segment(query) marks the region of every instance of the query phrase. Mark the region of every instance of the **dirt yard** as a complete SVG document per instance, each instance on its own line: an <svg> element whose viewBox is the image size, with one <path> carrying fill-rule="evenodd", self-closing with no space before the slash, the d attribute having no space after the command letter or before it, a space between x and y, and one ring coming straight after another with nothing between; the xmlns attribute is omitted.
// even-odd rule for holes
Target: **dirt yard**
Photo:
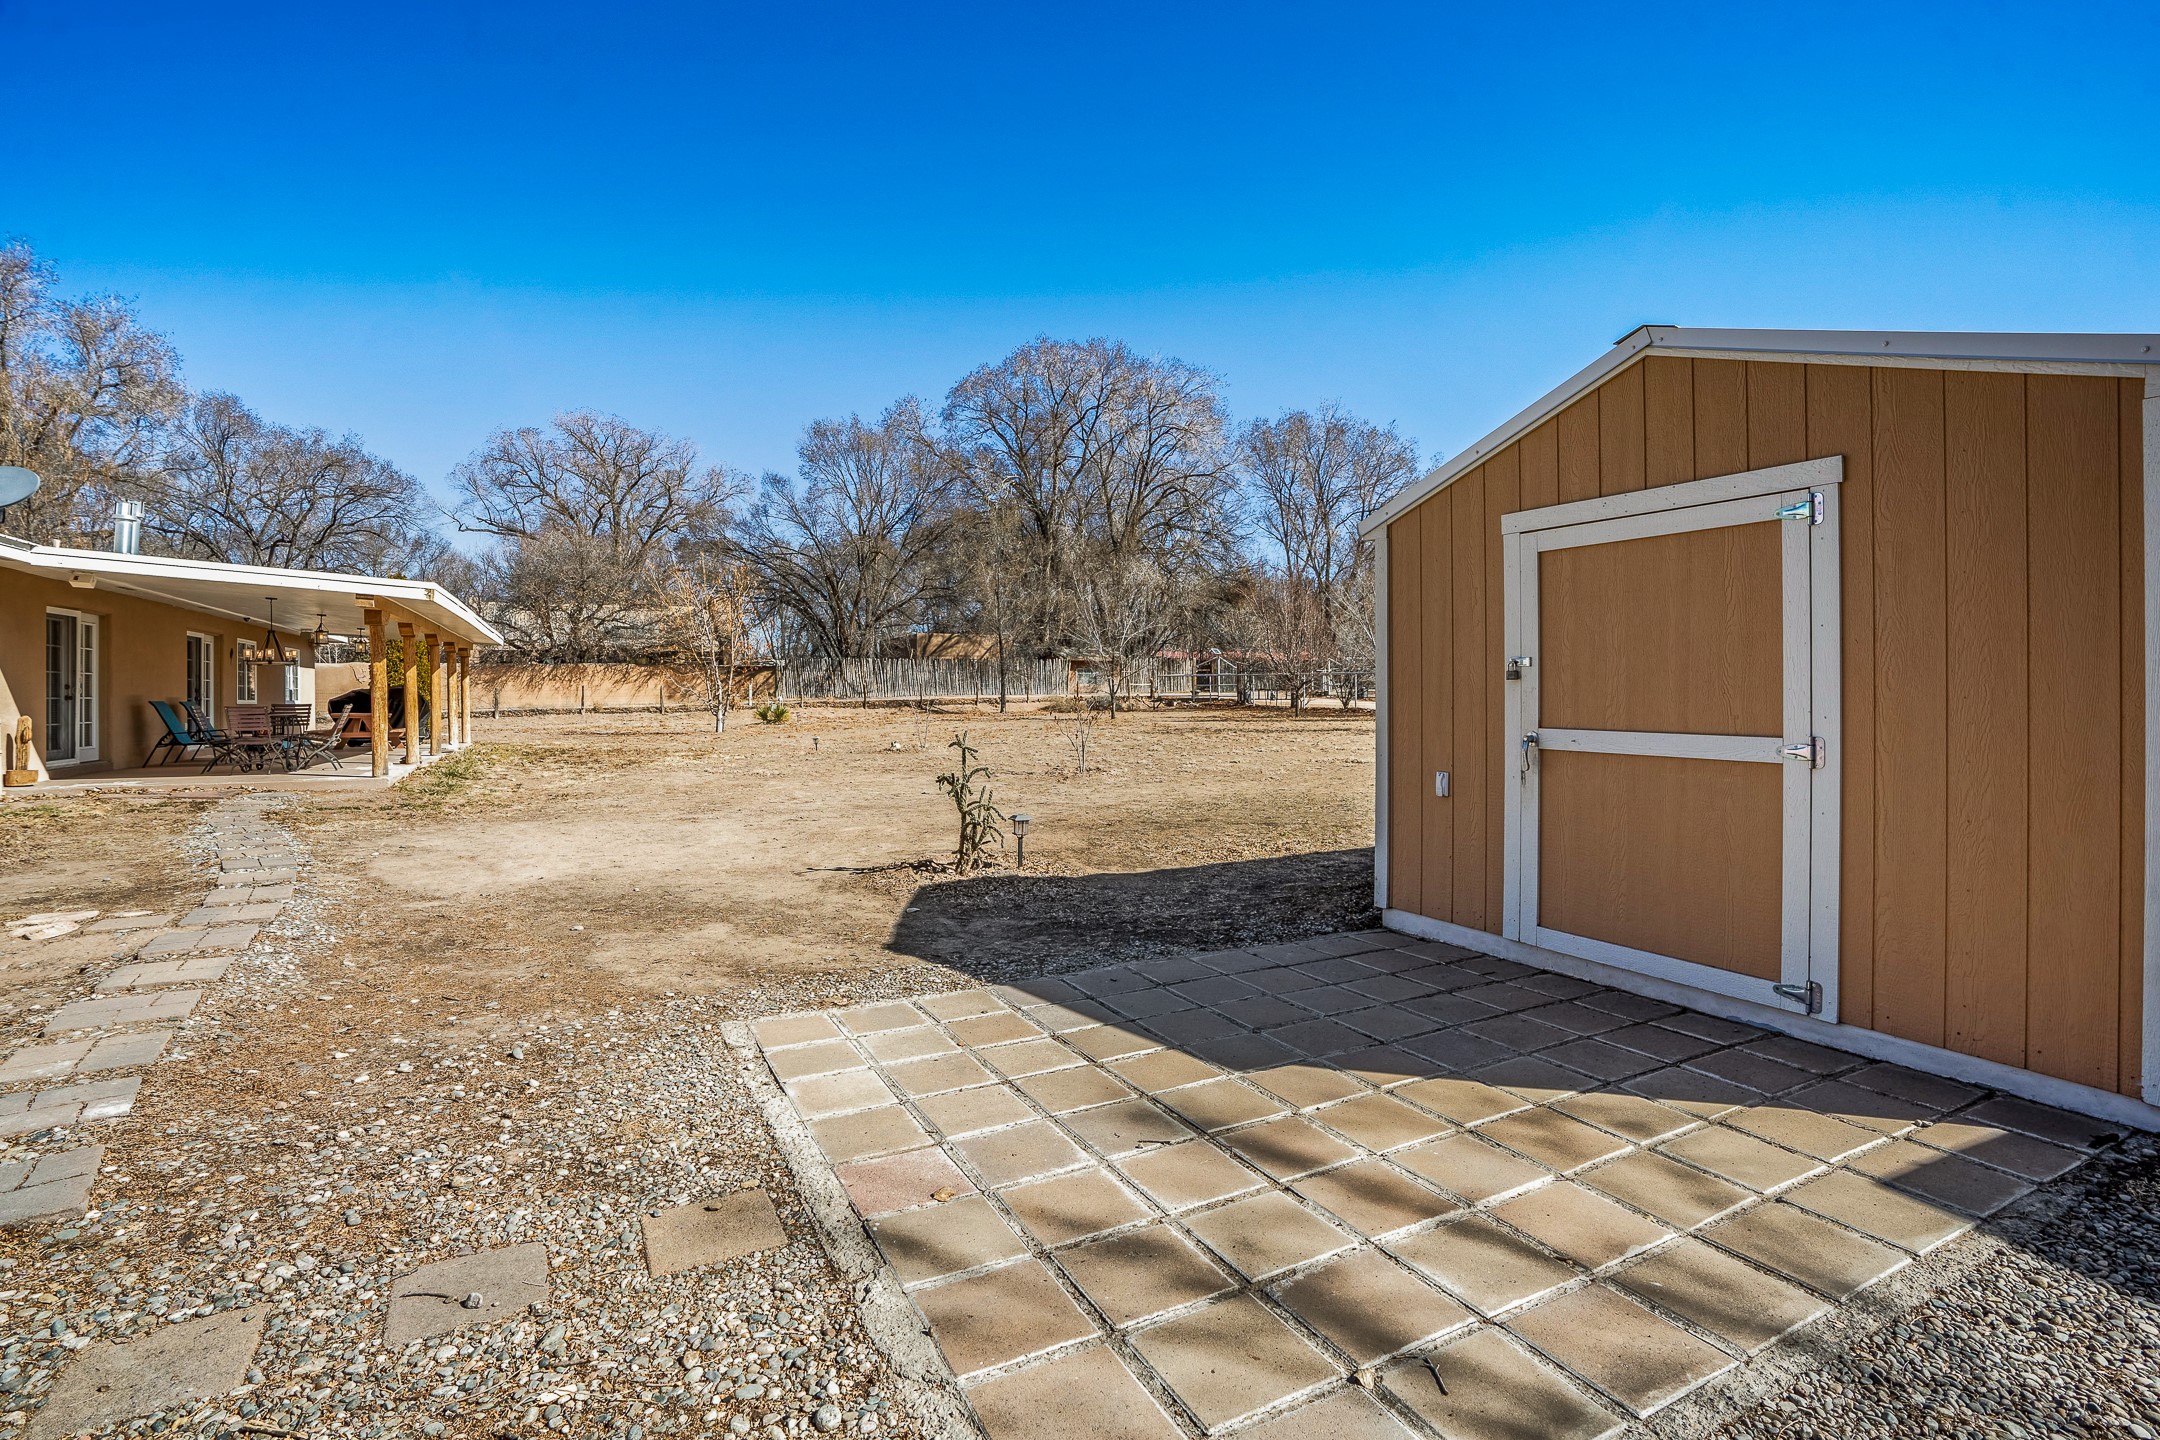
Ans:
<svg viewBox="0 0 2160 1440"><path fill-rule="evenodd" d="M779 727L739 719L720 737L696 715L552 717L479 723L479 748L383 797L306 806L291 815L326 884L348 887L354 940L424 963L453 955L460 970L483 964L512 989L531 979L553 997L722 992L808 984L843 992L860 977L926 962L1000 976L1152 953L1325 933L1369 910L1373 735L1370 713L1141 712L1094 722L1085 772L1077 772L1072 717L836 709L805 711ZM998 866L964 879L947 874L957 821L934 778L956 760L946 743L964 727L983 754L999 808L1033 816L1023 869L1010 848Z"/></svg>

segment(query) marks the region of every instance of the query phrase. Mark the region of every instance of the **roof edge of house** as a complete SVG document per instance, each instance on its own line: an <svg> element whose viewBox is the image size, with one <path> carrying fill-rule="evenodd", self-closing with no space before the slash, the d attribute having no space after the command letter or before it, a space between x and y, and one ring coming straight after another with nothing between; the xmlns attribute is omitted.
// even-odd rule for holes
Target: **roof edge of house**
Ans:
<svg viewBox="0 0 2160 1440"><path fill-rule="evenodd" d="M1361 537L1373 534L1653 349L1709 358L1830 358L1873 364L1977 363L2051 371L2088 369L2097 374L2160 369L2160 334L2095 332L1931 332L1799 330L1642 325L1619 338L1604 354L1468 447L1435 466L1360 523Z"/></svg>

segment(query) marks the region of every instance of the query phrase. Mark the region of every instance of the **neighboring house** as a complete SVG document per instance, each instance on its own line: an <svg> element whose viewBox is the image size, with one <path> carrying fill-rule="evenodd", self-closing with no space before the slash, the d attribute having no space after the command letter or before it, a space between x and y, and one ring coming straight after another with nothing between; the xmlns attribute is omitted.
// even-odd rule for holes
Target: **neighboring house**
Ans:
<svg viewBox="0 0 2160 1440"><path fill-rule="evenodd" d="M1388 925L2151 1128L2160 1118L2160 845L2154 842L2160 668L2148 663L2147 635L2160 613L2160 566L2149 553L2160 500L2160 336L1787 332L1647 327L1389 503L1365 528L1382 536L1378 898Z"/></svg>
<svg viewBox="0 0 2160 1440"><path fill-rule="evenodd" d="M446 653L469 656L472 646L499 643L497 633L454 596L429 582L326 572L298 571L39 545L0 535L0 728L12 742L21 716L32 720L33 750L27 768L43 779L139 765L164 728L150 707L151 700L188 700L222 725L234 704L315 703L314 635L366 635L371 615L378 634L436 635ZM270 661L272 615L279 647L293 657L288 664ZM23 758L9 753L8 769L24 769Z"/></svg>

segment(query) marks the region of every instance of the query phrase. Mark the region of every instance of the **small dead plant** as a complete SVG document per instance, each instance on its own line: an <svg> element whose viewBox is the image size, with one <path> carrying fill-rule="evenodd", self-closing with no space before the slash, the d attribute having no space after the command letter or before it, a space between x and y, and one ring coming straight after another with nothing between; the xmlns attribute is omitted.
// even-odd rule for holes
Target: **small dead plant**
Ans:
<svg viewBox="0 0 2160 1440"><path fill-rule="evenodd" d="M1073 776L1085 775L1088 771L1095 730L1101 712L1088 696L1082 696L1077 707L1064 715L1060 724L1073 762L1072 771Z"/></svg>
<svg viewBox="0 0 2160 1440"><path fill-rule="evenodd" d="M969 742L966 731L958 732L947 747L959 751L958 768L937 776L936 785L953 799L958 814L959 830L954 866L955 874L968 874L985 865L991 848L1002 849L1004 816L994 805L992 792L986 782L991 771L979 762L979 751Z"/></svg>

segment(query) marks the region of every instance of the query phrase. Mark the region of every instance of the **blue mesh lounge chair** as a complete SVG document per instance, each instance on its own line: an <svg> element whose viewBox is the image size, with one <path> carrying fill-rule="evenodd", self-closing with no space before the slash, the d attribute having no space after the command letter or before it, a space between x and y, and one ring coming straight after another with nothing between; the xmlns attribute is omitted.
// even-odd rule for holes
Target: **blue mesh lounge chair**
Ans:
<svg viewBox="0 0 2160 1440"><path fill-rule="evenodd" d="M145 757L144 766L163 765L190 758L189 752L207 747L210 743L195 731L192 721L177 702L153 700L149 702L164 728L165 733L159 736Z"/></svg>

